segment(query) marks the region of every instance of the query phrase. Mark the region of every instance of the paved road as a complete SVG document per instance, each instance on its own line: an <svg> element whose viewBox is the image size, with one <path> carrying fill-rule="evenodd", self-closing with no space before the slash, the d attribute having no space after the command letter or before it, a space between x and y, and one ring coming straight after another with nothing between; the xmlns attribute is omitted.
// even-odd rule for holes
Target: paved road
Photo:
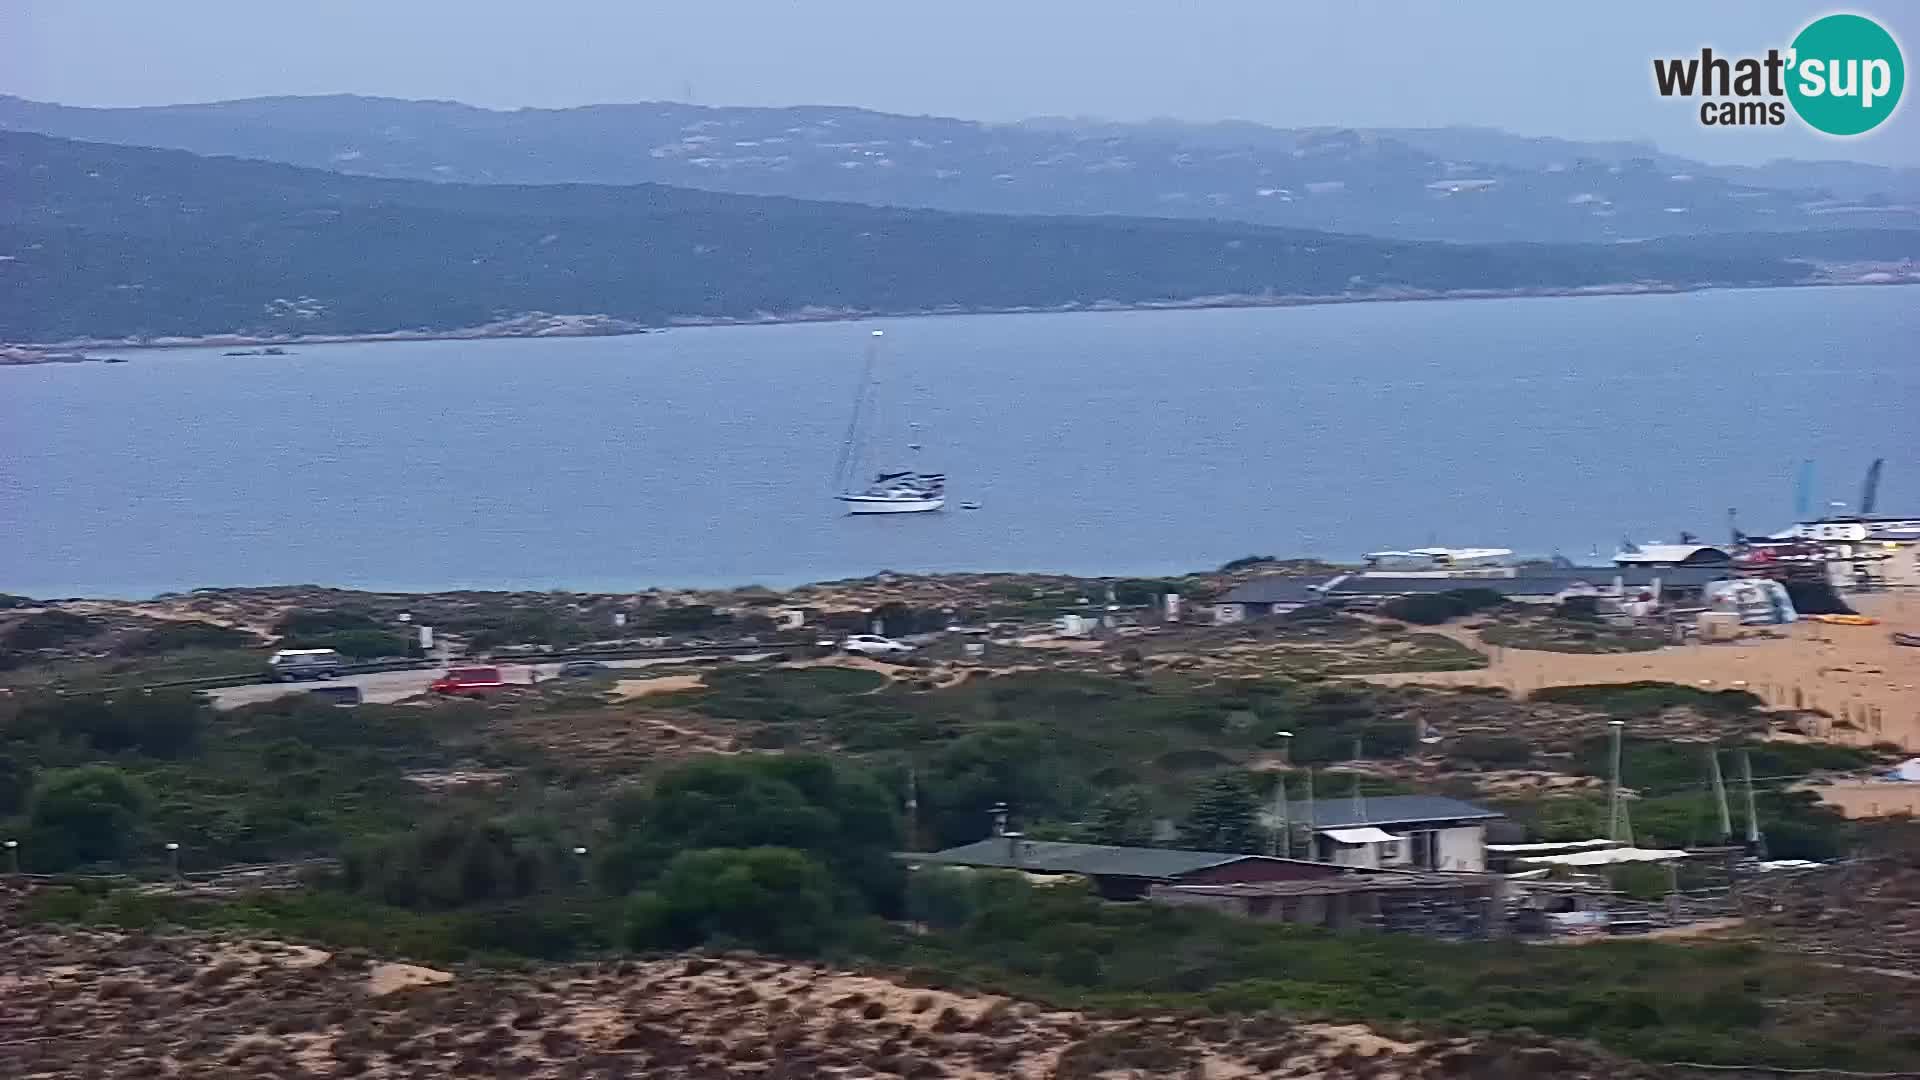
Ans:
<svg viewBox="0 0 1920 1080"><path fill-rule="evenodd" d="M312 687L328 685L358 685L367 703L392 703L427 692L429 684L447 671L446 667L341 676L331 681L294 683L268 682L216 689L206 692L217 708L229 708L304 692ZM537 671L542 682L557 676L560 662L535 665L499 664L505 682L526 684L532 680L531 672ZM602 660L611 669L634 669L682 664L715 658L704 656L678 656L666 658ZM769 653L719 658L737 660L761 660L773 654Z"/></svg>

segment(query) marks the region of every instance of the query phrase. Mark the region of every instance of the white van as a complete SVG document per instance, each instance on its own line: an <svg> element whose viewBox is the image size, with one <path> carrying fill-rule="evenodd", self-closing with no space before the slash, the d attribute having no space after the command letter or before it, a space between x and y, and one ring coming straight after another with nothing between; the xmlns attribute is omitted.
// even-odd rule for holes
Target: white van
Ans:
<svg viewBox="0 0 1920 1080"><path fill-rule="evenodd" d="M270 659L269 666L273 678L279 681L294 681L311 678L322 679L333 678L347 662L341 654L331 649L297 649L277 651Z"/></svg>

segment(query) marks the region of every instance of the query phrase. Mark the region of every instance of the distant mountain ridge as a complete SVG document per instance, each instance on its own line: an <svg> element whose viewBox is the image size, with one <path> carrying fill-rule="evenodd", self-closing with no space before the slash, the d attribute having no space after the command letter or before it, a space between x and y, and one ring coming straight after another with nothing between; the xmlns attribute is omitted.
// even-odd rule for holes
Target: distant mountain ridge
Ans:
<svg viewBox="0 0 1920 1080"><path fill-rule="evenodd" d="M1819 277L1812 260L1901 260L1920 254L1920 233L1873 230L1735 235L1610 245L1462 245L1341 235L1216 221L964 214L728 194L655 185L477 185L370 178L257 161L0 132L0 340L24 342L241 333L270 336L339 335L464 329L541 312L644 324L838 315L1074 308L1192 302L1383 298L1451 293L1789 284Z"/></svg>
<svg viewBox="0 0 1920 1080"><path fill-rule="evenodd" d="M527 184L650 182L725 192L971 212L1205 218L1411 239L1600 242L1709 232L1920 227L1920 170L1825 162L1781 162L1755 167L1714 166L1662 153L1649 145L1537 139L1486 129L1281 129L1243 122L1125 124L1054 117L1001 125L837 107L706 107L669 102L495 111L451 103L332 95L119 109L74 108L0 96L0 128L71 138L260 159L361 175L449 182Z"/></svg>

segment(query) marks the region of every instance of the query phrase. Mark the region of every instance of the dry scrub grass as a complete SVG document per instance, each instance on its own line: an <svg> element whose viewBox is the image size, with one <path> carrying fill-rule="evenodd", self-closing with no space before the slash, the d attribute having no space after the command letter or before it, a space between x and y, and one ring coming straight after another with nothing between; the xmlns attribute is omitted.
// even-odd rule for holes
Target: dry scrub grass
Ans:
<svg viewBox="0 0 1920 1080"><path fill-rule="evenodd" d="M448 973L266 941L30 930L0 936L0 1075L23 1080L80 1077L306 1078L343 1077L389 1080L452 1076L573 1080L590 1077L727 1077L1082 1078L1127 1076L1395 1078L1651 1075L1576 1047L1479 1040L1398 1040L1363 1027L1292 1023L1276 1016L1096 1018L993 996L916 988L873 976L740 954L682 956L550 969L530 974Z"/></svg>

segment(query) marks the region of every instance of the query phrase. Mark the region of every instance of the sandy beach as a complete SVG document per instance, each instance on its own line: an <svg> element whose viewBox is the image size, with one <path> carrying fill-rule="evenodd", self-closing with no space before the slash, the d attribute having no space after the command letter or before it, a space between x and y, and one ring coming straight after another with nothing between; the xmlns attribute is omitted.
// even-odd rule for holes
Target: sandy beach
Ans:
<svg viewBox="0 0 1920 1080"><path fill-rule="evenodd" d="M1481 670L1365 676L1369 681L1388 685L1501 686L1519 696L1549 686L1656 680L1720 689L1742 689L1760 696L1770 707L1820 709L1832 717L1811 734L1836 742L1859 745L1885 742L1920 753L1920 649L1894 645L1890 632L1920 633L1920 594L1905 592L1849 596L1855 610L1881 620L1874 626L1839 626L1805 621L1777 629L1779 638L1684 646L1634 654L1568 654L1484 646L1472 631L1451 627L1440 630L1488 654L1491 665Z"/></svg>

